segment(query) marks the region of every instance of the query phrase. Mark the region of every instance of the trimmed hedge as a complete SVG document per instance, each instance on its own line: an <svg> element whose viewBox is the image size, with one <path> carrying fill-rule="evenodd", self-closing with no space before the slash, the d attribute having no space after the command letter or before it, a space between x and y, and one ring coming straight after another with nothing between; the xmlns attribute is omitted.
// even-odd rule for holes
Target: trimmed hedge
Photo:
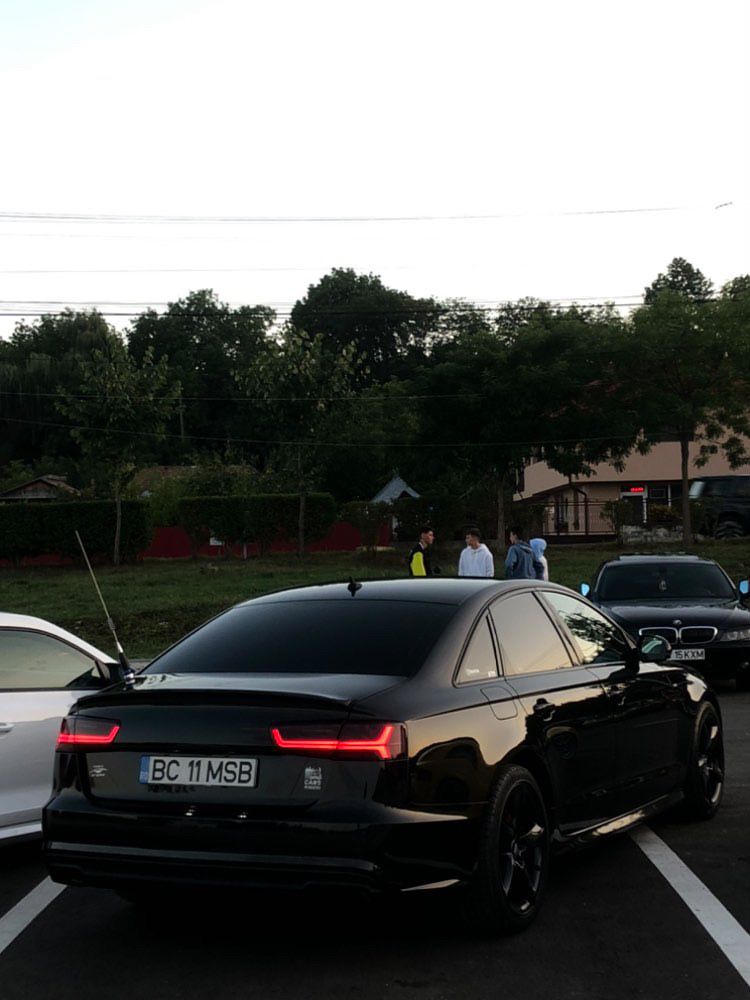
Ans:
<svg viewBox="0 0 750 1000"><path fill-rule="evenodd" d="M36 502L32 503L0 503L0 558L9 559L16 565L25 557L54 554L76 558L81 554L74 532L78 530L90 556L105 556L111 560L115 530L115 501L102 501L67 501L59 503ZM150 543L152 529L148 504L143 501L125 499L122 504L121 559L132 558Z"/></svg>
<svg viewBox="0 0 750 1000"><path fill-rule="evenodd" d="M298 494L255 494L243 497L229 496L197 497L182 498L178 506L180 523L190 537L194 552L213 535L229 545L257 542L263 553L274 539L296 540L300 499ZM325 537L335 523L337 511L333 495L326 493L309 493L306 498L305 534L307 539L314 540Z"/></svg>
<svg viewBox="0 0 750 1000"><path fill-rule="evenodd" d="M376 550L381 527L394 515L390 503L353 501L344 505L341 511L341 517L359 531L362 537L363 547L370 550Z"/></svg>

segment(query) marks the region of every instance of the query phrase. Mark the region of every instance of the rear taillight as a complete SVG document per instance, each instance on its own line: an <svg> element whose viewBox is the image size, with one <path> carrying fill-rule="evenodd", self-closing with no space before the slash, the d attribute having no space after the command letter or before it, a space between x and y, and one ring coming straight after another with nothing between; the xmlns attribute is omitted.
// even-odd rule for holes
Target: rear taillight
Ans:
<svg viewBox="0 0 750 1000"><path fill-rule="evenodd" d="M316 755L373 758L389 760L404 756L406 751L404 727L399 723L352 723L331 727L328 732L322 732L320 726L295 725L272 728L271 735L276 746L287 751Z"/></svg>
<svg viewBox="0 0 750 1000"><path fill-rule="evenodd" d="M119 722L109 719L102 719L80 716L70 716L63 719L57 741L57 747L64 747L72 746L81 747L107 745L113 742L120 728Z"/></svg>

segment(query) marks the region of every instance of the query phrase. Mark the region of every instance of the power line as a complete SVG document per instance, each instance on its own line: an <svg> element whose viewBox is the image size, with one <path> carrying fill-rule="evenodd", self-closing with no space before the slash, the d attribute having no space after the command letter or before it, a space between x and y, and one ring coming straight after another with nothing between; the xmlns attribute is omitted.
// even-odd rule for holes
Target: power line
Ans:
<svg viewBox="0 0 750 1000"><path fill-rule="evenodd" d="M571 308L577 306L583 310L594 311L600 308L613 307L621 309L633 309L640 306L642 302L604 300L583 304L575 300L540 300L536 304L522 305L512 302L506 302L491 306L478 306L468 303L464 306L446 306L440 303L428 307L393 309L317 309L321 320L327 316L375 316L385 318L422 316L449 319L451 315L465 315L499 312L510 306L518 314L530 314L541 311L548 305L560 308ZM103 317L135 318L143 315L143 310L137 311L130 309L100 309L93 302L48 302L49 306L62 305L67 307L78 305L91 309ZM37 318L49 315L59 315L63 310L45 309L0 309L0 317L11 318ZM212 313L189 312L183 315L187 318L212 318ZM274 310L277 319L287 319L291 317L291 309ZM144 303L143 307L156 312L159 317L171 315L168 311L159 312L151 308L156 303ZM258 303L248 308L260 308ZM157 303L168 306L175 303ZM12 300L7 300L6 304L10 304Z"/></svg>
<svg viewBox="0 0 750 1000"><path fill-rule="evenodd" d="M494 310L510 306L518 308L535 308L541 305L574 304L584 301L597 303L606 303L619 299L642 299L644 293L626 293L609 297L601 295L593 296L569 296L535 300L523 305L517 300L501 300L481 299L467 300L459 298L443 300L435 300L435 305L419 305L412 307L365 309L356 306L350 307L318 307L313 310L321 314L332 313L366 312L385 315L422 311L430 314L436 311L447 312L482 309ZM152 300L143 301L108 299L57 300L47 299L35 300L24 298L0 300L0 306L85 305L89 306L106 305L137 306L159 305L163 306L178 305L180 300L175 302ZM279 311L290 311L298 301L280 300L262 304ZM241 307L235 303L234 308Z"/></svg>
<svg viewBox="0 0 750 1000"><path fill-rule="evenodd" d="M211 441L229 445L240 444L298 447L367 448L405 448L412 449L435 448L475 448L536 447L559 444L583 444L601 441L630 441L633 435L609 435L585 438L551 439L541 441L441 442L387 442L375 441L363 442L319 441L307 439L289 441L285 440L241 438L226 435L220 437L197 435L163 434L151 431L139 431L108 427L94 427L0 416L0 420L16 424L53 427L60 429L86 431L94 433L115 434L162 439Z"/></svg>
<svg viewBox="0 0 750 1000"><path fill-rule="evenodd" d="M593 216L672 213L690 210L688 206L647 206L632 208L614 208L543 212L475 213L398 215L306 216L267 216L227 215L205 216L193 215L90 213L23 212L0 211L0 220L31 223L155 224L224 224L361 223L425 222L458 221L485 221L537 217L579 217Z"/></svg>
<svg viewBox="0 0 750 1000"><path fill-rule="evenodd" d="M243 396L232 397L226 396L180 396L174 398L184 402L346 402L383 402L443 399L481 399L488 398L482 393L454 393L452 394L416 394L392 396ZM43 392L0 389L0 396L13 396L37 398L73 398L82 400L107 399L150 400L152 396L123 395L102 393L80 394L61 392Z"/></svg>
<svg viewBox="0 0 750 1000"><path fill-rule="evenodd" d="M69 274L132 274L171 273L267 273L317 271L331 266L322 264L285 267L219 267L145 268L59 268L31 269L0 269L0 274L11 275ZM404 266L393 267L387 264L388 270L405 270Z"/></svg>

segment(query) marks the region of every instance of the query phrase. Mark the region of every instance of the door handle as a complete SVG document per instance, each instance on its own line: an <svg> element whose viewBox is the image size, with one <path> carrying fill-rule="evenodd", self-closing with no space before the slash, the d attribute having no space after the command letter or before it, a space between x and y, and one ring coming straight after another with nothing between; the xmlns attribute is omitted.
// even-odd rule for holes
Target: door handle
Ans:
<svg viewBox="0 0 750 1000"><path fill-rule="evenodd" d="M533 712L541 721L546 722L551 720L555 711L555 706L546 700L547 699L540 698L533 704Z"/></svg>
<svg viewBox="0 0 750 1000"><path fill-rule="evenodd" d="M0 723L0 736L9 734L13 730L14 726L12 723Z"/></svg>

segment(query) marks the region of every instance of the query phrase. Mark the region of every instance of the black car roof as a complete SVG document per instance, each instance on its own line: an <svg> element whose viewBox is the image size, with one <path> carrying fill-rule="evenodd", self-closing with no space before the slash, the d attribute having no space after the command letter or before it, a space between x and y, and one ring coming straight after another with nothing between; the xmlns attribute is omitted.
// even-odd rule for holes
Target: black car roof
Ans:
<svg viewBox="0 0 750 1000"><path fill-rule="evenodd" d="M328 600L358 601L375 600L391 600L451 604L458 605L481 592L494 587L499 591L519 581L500 581L493 579L455 578L439 578L411 579L363 581L353 598L348 581L287 589L250 599L238 606L250 604Z"/></svg>

